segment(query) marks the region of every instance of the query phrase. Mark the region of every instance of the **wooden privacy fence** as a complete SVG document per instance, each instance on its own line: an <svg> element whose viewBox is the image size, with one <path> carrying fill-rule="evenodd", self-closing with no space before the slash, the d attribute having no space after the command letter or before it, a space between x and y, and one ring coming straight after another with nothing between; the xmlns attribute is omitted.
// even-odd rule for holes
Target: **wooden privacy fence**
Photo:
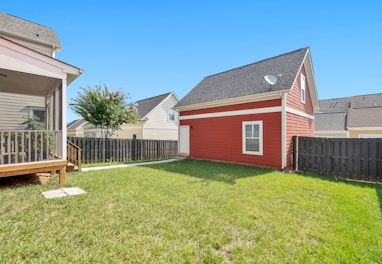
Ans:
<svg viewBox="0 0 382 264"><path fill-rule="evenodd" d="M178 154L178 142L170 140L152 140L130 139L117 139L113 138L109 139L99 138L87 138L69 137L67 139L82 149L81 161L84 163L92 163L114 161L119 162L123 162L145 160L154 160L171 158L175 158Z"/></svg>
<svg viewBox="0 0 382 264"><path fill-rule="evenodd" d="M382 182L382 138L367 138L363 139L349 138L325 138L303 137L293 137L293 163L294 169L307 172L312 172L324 175L376 182Z"/></svg>

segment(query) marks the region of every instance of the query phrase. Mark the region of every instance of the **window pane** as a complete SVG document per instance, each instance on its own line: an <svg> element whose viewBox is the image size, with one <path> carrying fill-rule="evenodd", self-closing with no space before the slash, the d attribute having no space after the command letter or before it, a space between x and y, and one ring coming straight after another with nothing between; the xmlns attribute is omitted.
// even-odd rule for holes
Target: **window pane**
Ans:
<svg viewBox="0 0 382 264"><path fill-rule="evenodd" d="M253 137L258 138L259 136L259 126L260 125L257 124L253 125L254 132Z"/></svg>
<svg viewBox="0 0 382 264"><path fill-rule="evenodd" d="M43 110L33 110L33 115L38 117L40 121L40 122L44 122L45 118L45 111Z"/></svg>
<svg viewBox="0 0 382 264"><path fill-rule="evenodd" d="M246 151L259 151L260 149L259 140L257 139L246 139Z"/></svg>
<svg viewBox="0 0 382 264"><path fill-rule="evenodd" d="M168 116L170 121L175 121L175 113L174 109L170 108L169 107Z"/></svg>
<svg viewBox="0 0 382 264"><path fill-rule="evenodd" d="M246 138L251 137L252 137L252 125L245 125L246 137Z"/></svg>

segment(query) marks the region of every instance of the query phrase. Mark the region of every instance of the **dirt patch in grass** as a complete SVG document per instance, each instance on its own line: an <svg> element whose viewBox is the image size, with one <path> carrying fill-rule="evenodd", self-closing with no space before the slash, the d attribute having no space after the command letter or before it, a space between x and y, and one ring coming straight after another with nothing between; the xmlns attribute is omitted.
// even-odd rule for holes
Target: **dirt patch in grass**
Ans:
<svg viewBox="0 0 382 264"><path fill-rule="evenodd" d="M35 185L43 184L47 184L50 180L51 176L49 173L40 173L36 174L31 174L15 176L0 178L0 189L3 188L11 188L22 187L22 186L34 184Z"/></svg>

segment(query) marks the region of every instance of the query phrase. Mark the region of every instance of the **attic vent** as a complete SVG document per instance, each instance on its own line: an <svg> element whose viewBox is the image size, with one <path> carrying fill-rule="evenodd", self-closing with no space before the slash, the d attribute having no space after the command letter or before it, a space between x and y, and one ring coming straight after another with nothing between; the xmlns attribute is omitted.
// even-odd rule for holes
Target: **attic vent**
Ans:
<svg viewBox="0 0 382 264"><path fill-rule="evenodd" d="M333 108L335 108L339 101L337 97L332 103L330 107Z"/></svg>

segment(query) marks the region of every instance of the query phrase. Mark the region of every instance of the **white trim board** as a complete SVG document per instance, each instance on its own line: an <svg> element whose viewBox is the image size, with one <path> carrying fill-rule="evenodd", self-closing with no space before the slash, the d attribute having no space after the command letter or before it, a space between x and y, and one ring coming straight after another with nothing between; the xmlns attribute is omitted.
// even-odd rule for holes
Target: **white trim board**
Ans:
<svg viewBox="0 0 382 264"><path fill-rule="evenodd" d="M282 112L282 107L280 106L277 106L273 107L268 107L252 109L240 110L217 112L202 114L189 115L181 116L180 115L179 120L188 120L195 119L210 118L221 117L236 116L243 115L256 114L271 113L278 112ZM307 114L301 111L294 109L290 107L286 107L286 112L290 113L310 119L314 120L314 116L312 115Z"/></svg>

